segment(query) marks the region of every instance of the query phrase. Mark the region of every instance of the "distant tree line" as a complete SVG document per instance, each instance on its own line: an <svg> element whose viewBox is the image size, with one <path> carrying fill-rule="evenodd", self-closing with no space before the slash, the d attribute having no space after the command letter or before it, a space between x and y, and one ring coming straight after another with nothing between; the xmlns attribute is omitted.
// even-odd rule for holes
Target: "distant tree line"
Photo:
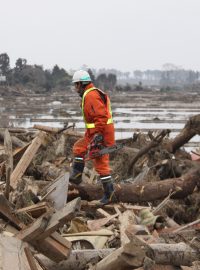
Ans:
<svg viewBox="0 0 200 270"><path fill-rule="evenodd" d="M163 70L147 70L143 71L139 70L135 70L132 72L124 72L114 69L101 69L97 70L93 69L87 69L95 85L103 90L107 90L114 91L114 90L121 91L142 90L144 85L156 85L166 89L169 87L189 85L200 83L200 71L186 70L169 63L163 66ZM0 76L6 76L6 83L11 86L22 86L27 88L36 92L56 90L61 90L70 89L72 76L64 69L56 65L51 70L45 69L40 65L32 65L28 64L26 59L22 58L17 59L13 68L10 65L10 59L7 53L2 53L0 56ZM125 82L123 86L119 85L121 82Z"/></svg>
<svg viewBox="0 0 200 270"><path fill-rule="evenodd" d="M57 65L54 66L52 70L43 69L43 66L39 65L29 65L26 59L22 58L19 58L16 60L14 68L10 68L10 59L7 53L2 53L0 56L0 76L6 76L6 83L11 86L23 86L28 88L37 92L54 90L63 90L71 88L71 84L72 78L65 69L61 68ZM104 90L109 90L113 91L115 88L117 82L117 78L115 74L109 73L108 75L104 73L100 74L95 77L91 69L87 70L89 72L93 82L100 88Z"/></svg>
<svg viewBox="0 0 200 270"><path fill-rule="evenodd" d="M124 72L114 69L101 69L97 70L93 69L93 73L97 76L102 73L108 76L109 72L110 73L116 76L118 83L123 83L123 85L126 85L127 90L132 87L129 85L138 85L141 81L143 85L147 85L168 86L181 86L194 84L200 82L200 72L198 71L190 70L186 70L173 64L169 63L163 65L162 70L156 70L158 69L152 70L145 70L143 71L139 70L135 70L132 72Z"/></svg>
<svg viewBox="0 0 200 270"><path fill-rule="evenodd" d="M92 80L96 86L103 90L107 90L114 91L117 83L117 77L116 75L111 73L108 74L104 73L100 73L96 78L92 71L93 70L89 69L88 72L89 73Z"/></svg>
<svg viewBox="0 0 200 270"><path fill-rule="evenodd" d="M61 90L68 88L71 84L71 76L62 68L57 65L54 66L52 70L44 70L42 66L38 65L31 65L27 64L27 60L23 58L19 58L16 60L14 68L10 68L10 59L7 53L2 53L0 56L0 75L6 76L7 82L8 85L13 86L19 85L24 86L33 90L35 89L39 92L44 91L48 91L55 88Z"/></svg>

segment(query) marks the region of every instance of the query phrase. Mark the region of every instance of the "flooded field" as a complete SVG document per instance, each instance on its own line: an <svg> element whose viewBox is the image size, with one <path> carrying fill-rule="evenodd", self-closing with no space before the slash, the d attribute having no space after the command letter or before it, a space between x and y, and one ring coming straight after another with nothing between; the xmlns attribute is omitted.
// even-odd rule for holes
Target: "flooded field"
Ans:
<svg viewBox="0 0 200 270"><path fill-rule="evenodd" d="M114 121L115 121L116 134L116 138L119 139L132 137L133 133L138 131L147 132L150 130L154 130L171 129L170 137L175 137L184 126L189 117L200 113L200 101L199 94L194 92L190 93L173 93L169 94L157 92L135 92L133 93L120 93L112 94L111 97ZM50 96L39 95L19 96L7 98L0 98L0 110L1 114L0 119L0 127L19 127L30 128L34 126L34 124L40 124L55 127L62 127L67 122L70 124L75 123L76 127L79 131L84 131L84 125L82 118L80 107L80 98L74 93L69 93L65 95L61 94L48 95ZM196 136L186 145L187 149L195 148L200 146L200 136Z"/></svg>

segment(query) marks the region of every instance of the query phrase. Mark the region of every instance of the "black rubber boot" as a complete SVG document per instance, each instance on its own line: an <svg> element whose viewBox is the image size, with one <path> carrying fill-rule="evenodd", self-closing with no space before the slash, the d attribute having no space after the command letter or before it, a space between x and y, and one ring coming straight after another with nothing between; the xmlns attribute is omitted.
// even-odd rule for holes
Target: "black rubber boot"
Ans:
<svg viewBox="0 0 200 270"><path fill-rule="evenodd" d="M111 176L109 175L107 176L101 176L100 179L102 183L104 191L104 194L102 198L99 202L104 205L104 204L108 204L115 201L114 189Z"/></svg>
<svg viewBox="0 0 200 270"><path fill-rule="evenodd" d="M75 157L73 162L72 169L72 170L70 174L69 180L70 182L75 184L78 185L82 182L82 174L84 169L84 165L85 165L84 161L82 157Z"/></svg>

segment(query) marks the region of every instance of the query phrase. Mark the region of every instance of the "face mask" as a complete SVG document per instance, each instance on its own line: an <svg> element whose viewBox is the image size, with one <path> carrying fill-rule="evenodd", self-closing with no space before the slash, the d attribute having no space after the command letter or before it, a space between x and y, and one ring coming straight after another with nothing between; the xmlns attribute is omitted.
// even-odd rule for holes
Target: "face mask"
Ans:
<svg viewBox="0 0 200 270"><path fill-rule="evenodd" d="M84 93L84 89L80 89L78 92L79 95L82 99L82 97Z"/></svg>

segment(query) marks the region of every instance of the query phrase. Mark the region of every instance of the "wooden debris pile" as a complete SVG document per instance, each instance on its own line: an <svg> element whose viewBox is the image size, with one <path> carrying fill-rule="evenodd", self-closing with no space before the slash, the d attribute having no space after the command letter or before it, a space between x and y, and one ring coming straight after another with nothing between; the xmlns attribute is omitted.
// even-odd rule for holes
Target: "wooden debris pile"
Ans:
<svg viewBox="0 0 200 270"><path fill-rule="evenodd" d="M111 154L112 175L115 180L115 203L99 207L96 201L104 194L102 188L98 181L98 176L91 166L91 162L87 162L83 177L83 183L78 186L69 183L69 171L72 154L71 150L74 142L82 135L69 128L59 129L42 126L36 126L32 129L0 129L0 136L0 216L1 220L0 249L0 267L4 270L17 269L46 269L50 270L79 269L101 270L124 269L167 270L174 269L200 269L200 156L194 160L182 147L194 136L200 134L200 114L190 118L179 135L172 140L168 138L169 130L164 130L157 133L150 132L147 134L135 133L133 137L123 141L126 145L121 151Z"/></svg>

